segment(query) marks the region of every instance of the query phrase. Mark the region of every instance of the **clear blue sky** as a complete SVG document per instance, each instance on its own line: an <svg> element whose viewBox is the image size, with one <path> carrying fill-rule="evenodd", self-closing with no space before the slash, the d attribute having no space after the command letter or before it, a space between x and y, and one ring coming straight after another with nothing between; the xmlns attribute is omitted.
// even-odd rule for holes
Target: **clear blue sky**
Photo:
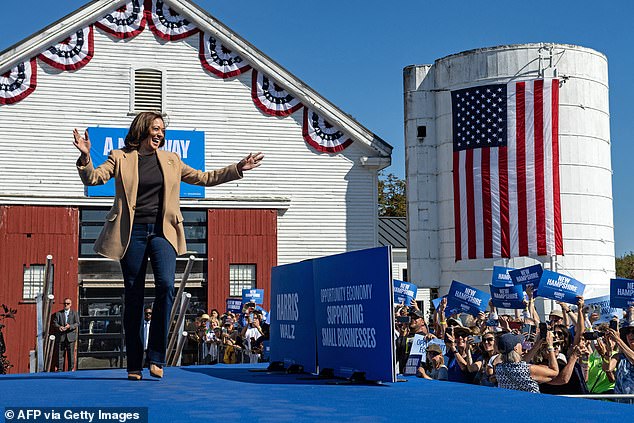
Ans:
<svg viewBox="0 0 634 423"><path fill-rule="evenodd" d="M631 101L634 97L634 34L633 28L634 3L627 1L564 1L540 4L527 2L463 0L459 1L371 0L326 0L312 1L290 0L194 0L202 7L393 146L392 166L386 170L403 178L405 166L403 132L402 68L412 64L429 64L444 56L475 48L517 43L548 42L574 44L598 50L608 56L610 95L615 237L617 256L634 249L634 202L631 197L634 178L634 167L630 163L634 148L629 138L634 131ZM18 9L12 8L14 20L4 15L0 27L0 51L10 46L87 3L87 0L20 0Z"/></svg>

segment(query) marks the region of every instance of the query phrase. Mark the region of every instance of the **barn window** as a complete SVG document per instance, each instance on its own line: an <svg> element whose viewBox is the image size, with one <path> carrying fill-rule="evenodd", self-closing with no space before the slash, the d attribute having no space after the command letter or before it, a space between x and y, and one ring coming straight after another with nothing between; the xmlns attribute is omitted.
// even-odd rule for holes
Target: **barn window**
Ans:
<svg viewBox="0 0 634 423"><path fill-rule="evenodd" d="M230 272L229 279L230 291L229 296L235 296L242 297L242 289L251 289L256 287L256 268L255 264L230 264L229 270Z"/></svg>
<svg viewBox="0 0 634 423"><path fill-rule="evenodd" d="M146 111L164 111L164 78L163 71L150 68L139 68L133 70L133 90L131 109L134 114Z"/></svg>
<svg viewBox="0 0 634 423"><path fill-rule="evenodd" d="M37 264L32 264L29 266L24 265L23 290L23 300L34 300L36 296L42 293L44 284L45 269L45 265ZM53 271L53 266L51 266L51 274Z"/></svg>

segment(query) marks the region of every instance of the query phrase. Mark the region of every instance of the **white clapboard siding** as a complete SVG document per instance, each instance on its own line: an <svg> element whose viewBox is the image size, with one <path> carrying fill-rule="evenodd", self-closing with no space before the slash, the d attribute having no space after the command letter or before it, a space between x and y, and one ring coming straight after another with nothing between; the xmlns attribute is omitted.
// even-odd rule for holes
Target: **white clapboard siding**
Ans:
<svg viewBox="0 0 634 423"><path fill-rule="evenodd" d="M38 85L36 91L21 102L0 108L0 196L25 196L24 203L29 204L29 196L83 198L84 189L77 175L75 163L78 154L72 143L72 129L93 126L127 127L130 123L130 78L135 68L155 67L164 71L166 91L164 96L169 128L204 131L206 139L206 169L218 168L237 161L250 152L263 151L267 157L260 168L246 174L244 179L206 189L206 198L245 197L244 208L249 206L249 198L258 199L270 197L290 199L289 209L278 212L278 263L283 264L308 258L376 246L376 172L359 165L360 157L378 154L356 141L343 152L333 155L314 152L302 139L302 110L284 118L265 115L254 104L250 96L251 72L226 80L216 77L203 69L198 58L198 35L176 42L159 42L148 29L129 41L116 41L95 29L95 56L87 66L75 72L60 72L38 61Z"/></svg>

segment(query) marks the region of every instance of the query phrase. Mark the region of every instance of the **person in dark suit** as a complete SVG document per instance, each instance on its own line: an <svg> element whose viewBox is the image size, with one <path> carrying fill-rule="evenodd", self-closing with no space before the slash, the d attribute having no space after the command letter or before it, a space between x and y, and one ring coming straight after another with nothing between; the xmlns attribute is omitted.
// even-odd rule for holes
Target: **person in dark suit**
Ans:
<svg viewBox="0 0 634 423"><path fill-rule="evenodd" d="M75 343L77 339L77 329L79 325L79 316L77 312L71 309L72 301L70 298L64 298L64 309L55 313L53 321L54 328L56 329L57 335L56 339L58 350L58 372L64 371L64 366L65 358L67 358L68 367L68 371L74 371L74 355Z"/></svg>
<svg viewBox="0 0 634 423"><path fill-rule="evenodd" d="M124 281L124 327L126 347L128 380L141 380L144 348L142 334L146 263L149 257L152 266L155 284L155 300L147 350L150 366L150 376L162 378L165 362L170 312L173 304L176 257L186 253L185 233L180 205L180 182L204 186L211 186L242 178L244 172L258 167L264 157L262 153L249 154L237 163L215 171L196 170L185 164L177 154L159 149L165 144L165 124L161 113L142 112L135 117L124 140L125 148L112 150L104 163L95 168L90 157L90 142L87 130L82 137L76 128L73 133L75 146L81 154L76 164L79 175L83 183L88 186L104 184L111 178L115 180L115 195L113 207L107 215L103 229L93 247L97 253L120 262Z"/></svg>

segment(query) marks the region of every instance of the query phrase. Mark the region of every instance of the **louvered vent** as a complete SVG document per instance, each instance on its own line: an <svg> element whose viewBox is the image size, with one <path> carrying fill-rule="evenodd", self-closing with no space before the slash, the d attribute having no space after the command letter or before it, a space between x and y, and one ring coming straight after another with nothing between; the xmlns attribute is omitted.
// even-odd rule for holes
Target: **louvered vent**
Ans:
<svg viewBox="0 0 634 423"><path fill-rule="evenodd" d="M134 111L137 113L147 111L163 111L163 96L162 90L163 84L161 71L153 69L135 69Z"/></svg>

